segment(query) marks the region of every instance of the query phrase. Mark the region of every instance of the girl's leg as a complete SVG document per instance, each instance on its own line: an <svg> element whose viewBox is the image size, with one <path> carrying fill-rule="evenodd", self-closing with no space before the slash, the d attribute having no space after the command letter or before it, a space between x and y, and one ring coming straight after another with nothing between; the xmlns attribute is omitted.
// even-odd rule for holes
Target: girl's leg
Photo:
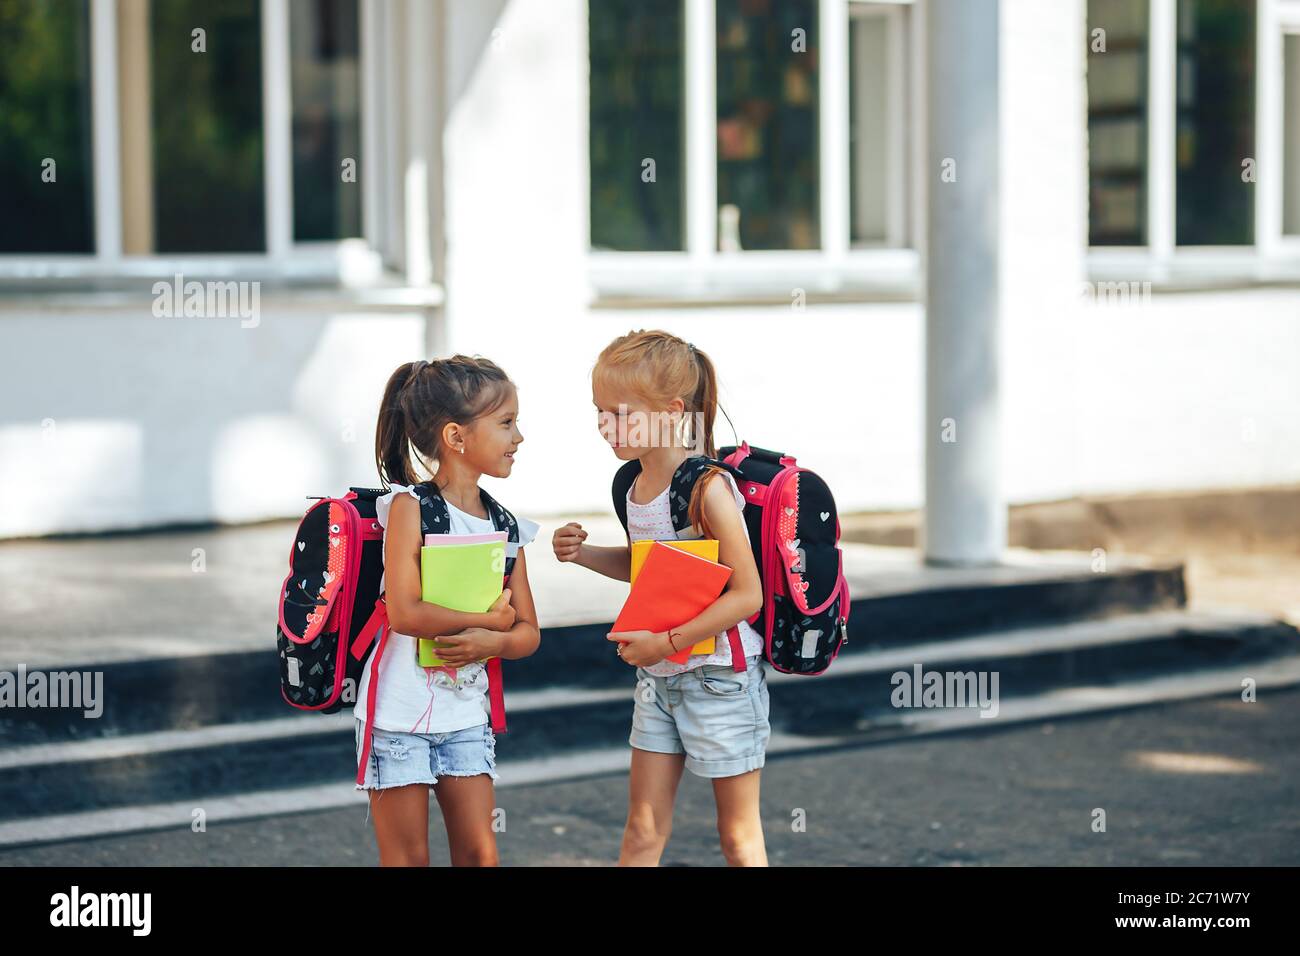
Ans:
<svg viewBox="0 0 1300 956"><path fill-rule="evenodd" d="M381 866L429 866L428 836L428 806L429 784L411 784L405 786L369 790L369 799L374 822Z"/></svg>
<svg viewBox="0 0 1300 956"><path fill-rule="evenodd" d="M495 803L493 781L488 773L466 776L443 775L434 786L434 792L442 811L450 848L451 866L497 866L499 862L495 837L492 826Z"/></svg>
<svg viewBox="0 0 1300 956"><path fill-rule="evenodd" d="M657 866L670 835L674 801L685 763L685 754L667 754L646 751L633 747L629 784L629 810L619 860L619 866Z"/></svg>
<svg viewBox="0 0 1300 956"><path fill-rule="evenodd" d="M722 851L729 866L768 866L760 810L760 768L745 773L712 780L717 808L717 819Z"/></svg>

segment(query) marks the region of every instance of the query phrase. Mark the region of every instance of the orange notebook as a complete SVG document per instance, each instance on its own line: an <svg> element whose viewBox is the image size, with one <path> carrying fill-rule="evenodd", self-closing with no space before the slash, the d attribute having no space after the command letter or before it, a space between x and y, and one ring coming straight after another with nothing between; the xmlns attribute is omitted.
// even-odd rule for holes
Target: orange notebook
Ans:
<svg viewBox="0 0 1300 956"><path fill-rule="evenodd" d="M628 598L611 631L632 631L636 630L665 631L691 620L716 600L723 590L732 573L732 568L657 542L652 545ZM668 658L682 664L689 656L691 648L685 648Z"/></svg>
<svg viewBox="0 0 1300 956"><path fill-rule="evenodd" d="M719 556L719 541L715 539L686 539L682 540L666 540L662 542L665 546L688 551L708 560L716 562ZM641 567L654 543L654 539L639 539L631 543L630 584L635 585ZM685 656L680 652L670 655L669 659L683 664L689 656L714 654L716 637L706 637L696 643Z"/></svg>

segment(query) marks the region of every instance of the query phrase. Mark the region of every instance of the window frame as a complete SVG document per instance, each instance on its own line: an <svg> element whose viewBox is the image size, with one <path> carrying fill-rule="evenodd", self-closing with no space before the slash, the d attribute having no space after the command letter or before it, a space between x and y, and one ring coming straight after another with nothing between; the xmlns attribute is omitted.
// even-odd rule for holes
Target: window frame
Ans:
<svg viewBox="0 0 1300 956"><path fill-rule="evenodd" d="M400 118L382 106L393 100L393 86L401 79L382 65L396 58L379 56L386 38L402 37L388 4L374 0L359 0L362 157L369 171L361 175L363 237L338 240L300 242L293 238L293 187L290 17L289 0L260 0L262 67L265 252L131 255L124 253L121 146L122 113L119 92L119 39L116 0L90 0L92 153L95 252L53 255L34 253L0 254L0 280L58 286L90 280L149 278L182 272L212 276L365 285L382 281L386 260L400 260L402 236L381 207L389 203L386 183L396 172L400 158L391 150L387 132Z"/></svg>
<svg viewBox="0 0 1300 956"><path fill-rule="evenodd" d="M1261 148L1261 166L1266 159L1269 168L1283 169L1286 122L1284 86L1285 77L1284 44L1287 36L1300 36L1300 0L1280 0L1261 8L1258 58L1261 70L1269 70L1276 80L1274 88L1261 88L1257 110L1270 118ZM1300 234L1288 235L1283 232L1283 203L1285 198L1281 182L1270 178L1256 185L1263 187L1256 217L1264 229L1265 252L1274 256L1300 259ZM1291 121L1300 124L1300 108ZM1264 16L1266 9L1270 16Z"/></svg>
<svg viewBox="0 0 1300 956"><path fill-rule="evenodd" d="M1168 288L1212 287L1238 283L1300 282L1300 237L1284 237L1281 232L1282 215L1280 181L1267 173L1282 166L1282 37L1285 32L1300 32L1300 0L1256 0L1255 150L1256 169L1254 242L1241 245L1179 245L1175 242L1177 101L1177 0L1150 0L1148 39L1147 245L1086 246L1087 271L1091 280L1144 279Z"/></svg>
<svg viewBox="0 0 1300 956"><path fill-rule="evenodd" d="M789 302L799 289L808 294L917 301L921 290L920 236L924 221L924 197L919 176L906 177L904 215L912 241L911 246L887 247L851 243L849 127L849 17L878 14L873 8L901 8L878 11L883 16L910 14L901 33L904 44L901 73L915 106L910 136L893 148L902 151L904 172L923 151L923 5L910 0L818 0L819 45L819 249L718 251L717 169L716 0L684 0L685 250L644 252L590 249L590 209L587 216L587 273L594 304L611 306L685 300L721 301L768 300Z"/></svg>
<svg viewBox="0 0 1300 956"><path fill-rule="evenodd" d="M887 145L890 187L886 199L886 237L883 243L853 239L851 203L848 208L850 249L904 249L910 230L906 224L909 203L907 199L909 152L905 116L907 111L910 85L907 70L911 57L905 55L909 44L907 14L910 3L850 2L849 7L849 41L851 45L851 25L854 20L883 19L888 38L889 61L887 67L891 87L887 103ZM852 191L853 158L850 151L848 156L850 189L846 202L851 201ZM850 47L848 69L851 84L852 51Z"/></svg>

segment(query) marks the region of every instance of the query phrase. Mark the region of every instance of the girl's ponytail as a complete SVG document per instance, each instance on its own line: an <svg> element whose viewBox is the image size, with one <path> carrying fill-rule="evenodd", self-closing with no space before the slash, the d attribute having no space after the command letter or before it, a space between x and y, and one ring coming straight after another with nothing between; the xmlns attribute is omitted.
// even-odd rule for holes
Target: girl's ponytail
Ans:
<svg viewBox="0 0 1300 956"><path fill-rule="evenodd" d="M714 443L713 430L718 404L718 390L716 372L712 362L707 354L688 343L688 348L699 369L698 383L691 402L691 410L697 414L692 417L691 437L694 442L696 452L704 454L711 458L717 458L717 450ZM700 528L704 538L715 538L705 515L703 505L703 492L711 480L723 470L711 464L695 483L688 506L688 518L692 524ZM695 435L696 423L700 425L700 433Z"/></svg>
<svg viewBox="0 0 1300 956"><path fill-rule="evenodd" d="M410 461L407 415L402 399L408 385L415 375L428 363L422 359L398 367L390 377L384 391L377 422L375 455L380 480L385 487L395 484L410 485L416 483Z"/></svg>
<svg viewBox="0 0 1300 956"><path fill-rule="evenodd" d="M688 343L688 348L699 370L698 381L689 410L699 416L692 419L691 436L697 451L711 458L717 458L717 451L714 441L713 431L718 407L718 389L716 373L712 362L707 354ZM696 422L700 425L700 433L696 436L695 431Z"/></svg>

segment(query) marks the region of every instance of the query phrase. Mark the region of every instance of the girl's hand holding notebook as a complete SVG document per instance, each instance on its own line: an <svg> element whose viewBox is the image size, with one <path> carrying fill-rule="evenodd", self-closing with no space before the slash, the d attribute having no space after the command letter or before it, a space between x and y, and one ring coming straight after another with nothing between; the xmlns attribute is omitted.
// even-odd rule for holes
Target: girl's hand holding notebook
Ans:
<svg viewBox="0 0 1300 956"><path fill-rule="evenodd" d="M714 562L719 561L719 540L711 538L703 539L686 539L657 542L651 539L636 540L631 543L630 559L630 582L634 584L652 546L657 543L685 551ZM684 663L692 655L706 655L713 654L715 650L715 638L711 636L698 641L694 646L669 655L667 659L679 664Z"/></svg>
<svg viewBox="0 0 1300 956"><path fill-rule="evenodd" d="M506 531L482 534L460 535L445 534L428 535L421 551L422 600L455 610L481 614L490 611L503 594L504 569L506 553ZM441 642L423 638L417 641L419 664L424 667L457 666L435 653Z"/></svg>
<svg viewBox="0 0 1300 956"><path fill-rule="evenodd" d="M732 573L730 567L660 542L653 542L625 604L608 636L617 642L624 635L622 643L639 644L650 635L660 634L694 619L719 597ZM624 650L624 659L630 664L645 666L656 661L643 661L639 650ZM689 656L690 649L684 649L671 659Z"/></svg>

